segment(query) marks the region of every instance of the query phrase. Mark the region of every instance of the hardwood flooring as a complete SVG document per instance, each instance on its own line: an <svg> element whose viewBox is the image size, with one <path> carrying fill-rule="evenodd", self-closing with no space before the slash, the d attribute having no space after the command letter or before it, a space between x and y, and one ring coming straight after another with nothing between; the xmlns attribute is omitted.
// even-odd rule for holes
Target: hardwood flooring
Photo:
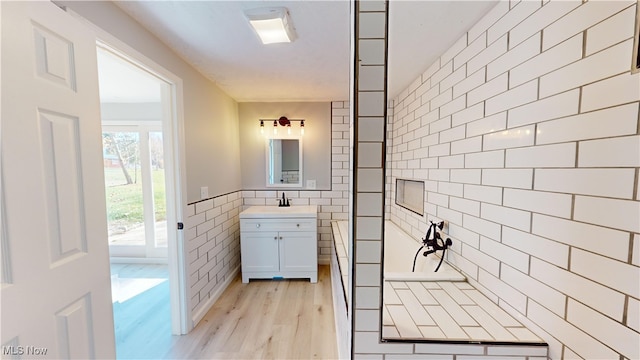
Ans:
<svg viewBox="0 0 640 360"><path fill-rule="evenodd" d="M137 264L111 264L113 307L116 344L116 354L118 359L155 359L163 357L171 348L173 341L171 334L169 287L167 265Z"/></svg>
<svg viewBox="0 0 640 360"><path fill-rule="evenodd" d="M195 329L188 335L172 337L173 343L169 352L165 354L164 358L187 359L337 359L336 339L331 291L330 269L328 265L320 265L319 268L318 281L315 285L306 280L253 280L247 284L242 284L239 275L227 289Z"/></svg>

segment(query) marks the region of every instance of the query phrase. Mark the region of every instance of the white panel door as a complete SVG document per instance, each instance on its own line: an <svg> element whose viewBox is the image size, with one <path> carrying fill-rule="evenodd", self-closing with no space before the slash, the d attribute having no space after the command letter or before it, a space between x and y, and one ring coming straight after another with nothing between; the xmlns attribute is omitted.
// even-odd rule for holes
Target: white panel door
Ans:
<svg viewBox="0 0 640 360"><path fill-rule="evenodd" d="M50 2L1 2L2 28L1 148L2 164L2 255L1 326L2 356L21 354L29 358L44 355L48 358L115 358L115 350L107 239L95 38L91 31Z"/></svg>

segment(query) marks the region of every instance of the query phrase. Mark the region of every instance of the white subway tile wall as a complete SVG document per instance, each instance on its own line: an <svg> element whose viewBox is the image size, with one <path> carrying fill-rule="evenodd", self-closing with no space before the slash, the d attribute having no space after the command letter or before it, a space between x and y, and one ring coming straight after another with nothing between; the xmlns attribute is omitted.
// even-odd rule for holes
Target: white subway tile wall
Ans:
<svg viewBox="0 0 640 360"><path fill-rule="evenodd" d="M229 194L216 197L186 206L188 216L185 221L185 238L186 245L190 303L193 323L197 323L212 304L213 300L224 290L225 283L231 280L230 278L236 275L240 265L239 214L242 203L241 192L237 191Z"/></svg>
<svg viewBox="0 0 640 360"><path fill-rule="evenodd" d="M636 1L525 1L501 1L444 54L407 89L390 101L387 129L388 212L387 217L417 238L424 235L427 220L449 220L449 235L454 241L448 260L465 272L472 284L548 342L552 358L619 358L632 359L640 357L640 170L640 73L630 74ZM393 204L396 178L425 180L425 214L415 214ZM521 356L517 351L507 354L500 348L453 345L442 347L415 343L414 354L455 354L457 359L497 355ZM380 344L365 352L399 353Z"/></svg>

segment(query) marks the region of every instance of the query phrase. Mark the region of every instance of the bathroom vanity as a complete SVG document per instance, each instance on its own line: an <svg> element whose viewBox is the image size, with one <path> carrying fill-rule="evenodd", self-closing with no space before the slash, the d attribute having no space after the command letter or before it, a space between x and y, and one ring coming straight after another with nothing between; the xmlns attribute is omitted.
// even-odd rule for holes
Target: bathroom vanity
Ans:
<svg viewBox="0 0 640 360"><path fill-rule="evenodd" d="M305 206L280 207L274 206L253 206L240 213L242 283L248 283L250 278L271 279L294 278L309 278L312 283L317 283L317 205Z"/></svg>

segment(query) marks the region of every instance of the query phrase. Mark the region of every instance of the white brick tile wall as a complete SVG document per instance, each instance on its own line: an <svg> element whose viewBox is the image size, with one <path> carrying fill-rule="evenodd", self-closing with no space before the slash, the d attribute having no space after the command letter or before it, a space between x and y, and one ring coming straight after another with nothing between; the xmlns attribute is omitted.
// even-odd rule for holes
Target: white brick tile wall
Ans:
<svg viewBox="0 0 640 360"><path fill-rule="evenodd" d="M197 322L211 304L209 300L215 292L220 291L223 283L229 280L229 276L235 276L240 264L239 222L238 216L241 203L239 199L240 191L216 197L189 205L195 210L185 221L185 239L189 253L189 258L187 267L190 278L189 288L193 317L193 321Z"/></svg>
<svg viewBox="0 0 640 360"><path fill-rule="evenodd" d="M531 234L527 232L517 230L505 226L502 230L502 243L529 254L545 261L566 269L569 262L569 246L537 236Z"/></svg>
<svg viewBox="0 0 640 360"><path fill-rule="evenodd" d="M468 138L452 142L450 152L452 155L469 153L481 151L482 145L482 137L476 136L477 137Z"/></svg>
<svg viewBox="0 0 640 360"><path fill-rule="evenodd" d="M626 263L579 249L573 249L571 255L571 271L601 283L605 283L616 290L640 299L640 282L636 280L640 279L640 268ZM610 276L615 273L615 276Z"/></svg>
<svg viewBox="0 0 640 360"><path fill-rule="evenodd" d="M506 72L540 53L541 41L540 32L525 41L487 65L486 76L487 74L487 79L492 79L501 74Z"/></svg>
<svg viewBox="0 0 640 360"><path fill-rule="evenodd" d="M534 125L521 127L492 133L483 136L483 150L488 151L492 150L526 146L533 145L536 131Z"/></svg>
<svg viewBox="0 0 640 360"><path fill-rule="evenodd" d="M635 170L630 168L628 169L536 169L534 181L534 189L538 190L579 194L597 196L632 199L633 195L633 185L635 177Z"/></svg>
<svg viewBox="0 0 640 360"><path fill-rule="evenodd" d="M635 266L640 266L640 234L634 234L633 241L632 260L632 264L637 265Z"/></svg>
<svg viewBox="0 0 640 360"><path fill-rule="evenodd" d="M549 358L599 358L630 359L638 356L629 344L631 333L638 340L640 244L640 136L637 118L640 106L640 74L629 74L632 45L632 28L638 3L631 0L611 1L501 1L395 99L387 146L389 217L411 234L423 235L426 220L445 218L451 221L448 235L455 241L447 260L464 272L472 284L550 343ZM393 181L400 175L426 181L425 218L419 217L393 204ZM504 354L502 349L488 346L464 356L518 358L519 352ZM413 344L413 352L423 355L440 354L425 344ZM412 95L414 89L424 105L419 111ZM452 348L444 354L463 358L461 350ZM374 350L388 354L394 351L387 348Z"/></svg>
<svg viewBox="0 0 640 360"><path fill-rule="evenodd" d="M468 61L475 56L485 48L487 42L486 35L484 33L474 40L463 50L454 58L454 68L457 69Z"/></svg>
<svg viewBox="0 0 640 360"><path fill-rule="evenodd" d="M472 58L468 61L467 68L466 67L467 73L473 73L482 68L490 62L503 54L507 51L507 35L505 34L498 40L482 51L476 56Z"/></svg>
<svg viewBox="0 0 640 360"><path fill-rule="evenodd" d="M512 149L507 149L505 163L508 168L512 167L516 168L521 167L527 168L548 167L574 167L576 159L576 143L563 143L560 144Z"/></svg>
<svg viewBox="0 0 640 360"><path fill-rule="evenodd" d="M530 255L503 244L498 241L490 239L486 237L481 237L480 242L480 250L489 255L497 259L500 259L503 264L506 264L524 273L527 273L529 268L529 261ZM522 292L526 294L526 291Z"/></svg>
<svg viewBox="0 0 640 360"><path fill-rule="evenodd" d="M464 184L464 196L465 198L499 205L502 204L503 189L499 187L482 186L469 184Z"/></svg>
<svg viewBox="0 0 640 360"><path fill-rule="evenodd" d="M551 312L535 302L531 301L528 307L528 311L527 316L541 326L549 331L555 337L563 343L576 351L576 353L586 359L612 359L618 357L616 353L608 347L590 336L576 327Z"/></svg>
<svg viewBox="0 0 640 360"><path fill-rule="evenodd" d="M580 91L576 89L524 105L519 107L513 108L508 111L508 127L510 128L544 121L571 115L577 114L580 101ZM584 106L584 94L583 96L583 108Z"/></svg>
<svg viewBox="0 0 640 360"><path fill-rule="evenodd" d="M629 40L597 53L545 75L540 78L540 97L545 97L590 83L611 76L619 74L628 70L629 66L629 56L632 52L632 39ZM621 1L614 1L615 4Z"/></svg>
<svg viewBox="0 0 640 360"><path fill-rule="evenodd" d="M505 73L471 90L467 94L467 104L472 105L485 100L491 97L501 93L508 89L508 77L506 73Z"/></svg>
<svg viewBox="0 0 640 360"><path fill-rule="evenodd" d="M488 28L505 15L509 10L509 1L501 1L481 19L468 31L468 36L471 41L475 39L482 34L486 32Z"/></svg>
<svg viewBox="0 0 640 360"><path fill-rule="evenodd" d="M478 103L477 105L471 106L452 115L452 126L456 126L476 120L483 118L484 114L484 103Z"/></svg>
<svg viewBox="0 0 640 360"><path fill-rule="evenodd" d="M481 85L485 82L485 76L486 72L484 68L481 68L480 70L473 72L468 72L468 76L455 85L453 87L453 96L456 98Z"/></svg>
<svg viewBox="0 0 640 360"><path fill-rule="evenodd" d="M640 205L640 201L630 201L595 197L579 196L575 196L575 202L574 219L580 221L634 232L640 234Z"/></svg>
<svg viewBox="0 0 640 360"><path fill-rule="evenodd" d="M505 188L504 191L504 205L525 210L529 210L533 212L551 215L558 217L567 218L571 217L572 196L568 194L563 194L537 191L533 191Z"/></svg>
<svg viewBox="0 0 640 360"><path fill-rule="evenodd" d="M468 41L466 33L458 39L451 47L440 56L440 60L442 64L445 64L452 60L459 52L467 47L467 43ZM431 78L429 74L427 74L427 78Z"/></svg>
<svg viewBox="0 0 640 360"><path fill-rule="evenodd" d="M623 74L588 85L583 87L582 91L581 106L581 111L584 112L640 100L640 73L633 74L623 73Z"/></svg>
<svg viewBox="0 0 640 360"><path fill-rule="evenodd" d="M638 105L632 104L624 105L606 109L549 121L538 124L536 142L538 144L545 144L578 140L629 135L635 134L638 128Z"/></svg>
<svg viewBox="0 0 640 360"><path fill-rule="evenodd" d="M635 8L632 6L587 30L586 35L586 55L589 55L622 41L628 39L633 36L634 29L633 26L635 19Z"/></svg>
<svg viewBox="0 0 640 360"><path fill-rule="evenodd" d="M620 321L622 320L622 313L624 308L625 296L621 293L580 276L560 268L538 259L532 257L530 268L530 275L534 278L559 291L611 317Z"/></svg>
<svg viewBox="0 0 640 360"><path fill-rule="evenodd" d="M514 87L524 83L547 73L555 69L557 69L581 59L582 57L583 37L581 33L547 50L510 70L509 86Z"/></svg>
<svg viewBox="0 0 640 360"><path fill-rule="evenodd" d="M458 83L462 80L466 78L466 74L467 72L465 68L461 67L448 76L440 82L440 90L441 92L452 87L454 85Z"/></svg>
<svg viewBox="0 0 640 360"><path fill-rule="evenodd" d="M629 297L629 303L627 307L627 326L635 331L640 332L640 301Z"/></svg>
<svg viewBox="0 0 640 360"><path fill-rule="evenodd" d="M467 136L469 137L477 135L481 135L491 133L497 131L506 129L507 117L507 112L502 112L489 116L485 117L479 120L473 121L467 124Z"/></svg>
<svg viewBox="0 0 640 360"><path fill-rule="evenodd" d="M509 31L510 48L513 48L540 31L583 3L579 0L564 0L562 1L550 1L546 3L532 15L524 20Z"/></svg>
<svg viewBox="0 0 640 360"><path fill-rule="evenodd" d="M565 313L566 299L566 295L548 286L543 283L532 278L526 274L509 266L503 266L501 269L501 273L500 278L506 283L523 293L529 294L530 298L542 305L559 316L564 317Z"/></svg>
<svg viewBox="0 0 640 360"><path fill-rule="evenodd" d="M490 274L482 269L479 269L478 282L500 298L505 300L512 307L520 313L525 315L527 304L527 297L517 290L500 279Z"/></svg>
<svg viewBox="0 0 640 360"><path fill-rule="evenodd" d="M622 325L579 303L574 300L570 299L567 308L567 320L583 329L587 332L606 342L606 344L630 359L640 358L640 346L638 346L638 333Z"/></svg>
<svg viewBox="0 0 640 360"><path fill-rule="evenodd" d="M494 114L505 110L537 100L538 96L538 83L536 79L514 88L504 93L487 100L485 107L485 114L488 115Z"/></svg>
<svg viewBox="0 0 640 360"><path fill-rule="evenodd" d="M463 227L471 231L495 240L500 239L501 233L501 227L499 224L492 222L468 215L463 215Z"/></svg>
<svg viewBox="0 0 640 360"><path fill-rule="evenodd" d="M459 183L472 184L480 184L481 180L481 169L452 169L450 172L450 181Z"/></svg>
<svg viewBox="0 0 640 360"><path fill-rule="evenodd" d="M629 237L628 233L622 231L564 219L538 214L533 214L532 233L538 235L575 247L595 252L602 252L602 240L607 238L607 251L604 255L622 261L627 261L629 248Z"/></svg>
<svg viewBox="0 0 640 360"><path fill-rule="evenodd" d="M509 12L509 16L505 16L503 17L487 30L487 37L488 43L492 43L499 38L534 12L540 8L542 2L536 1L522 1Z"/></svg>
<svg viewBox="0 0 640 360"><path fill-rule="evenodd" d="M490 274L495 277L499 277L500 267L500 262L485 253L478 250L473 247L462 245L461 255L470 261L476 264L481 268L486 271Z"/></svg>
<svg viewBox="0 0 640 360"><path fill-rule="evenodd" d="M532 187L532 183L533 169L484 169L482 172L482 184L484 185L508 187L512 188L531 189Z"/></svg>
<svg viewBox="0 0 640 360"><path fill-rule="evenodd" d="M640 167L640 161L640 136L627 136L607 139L588 141L579 142L578 167Z"/></svg>

